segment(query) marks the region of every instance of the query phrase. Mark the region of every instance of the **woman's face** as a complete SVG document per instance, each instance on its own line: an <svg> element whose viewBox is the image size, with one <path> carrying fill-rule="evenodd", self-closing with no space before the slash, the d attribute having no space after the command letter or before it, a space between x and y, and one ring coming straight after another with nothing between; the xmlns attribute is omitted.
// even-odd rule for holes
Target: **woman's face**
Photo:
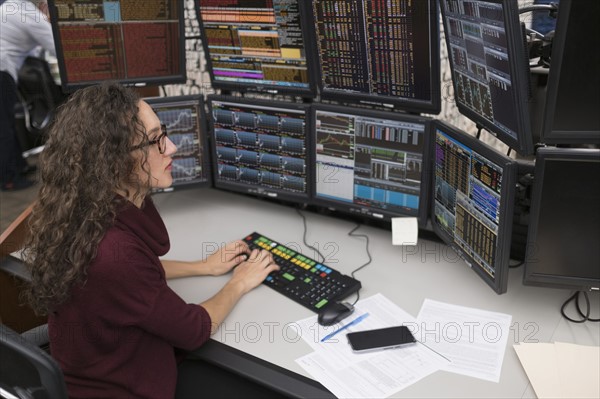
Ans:
<svg viewBox="0 0 600 399"><path fill-rule="evenodd" d="M150 172L151 179L150 188L166 188L171 186L173 180L171 175L172 165L172 155L176 153L177 148L174 144L168 137L164 137L164 154L160 153L158 144L148 146L147 168L144 168ZM162 133L160 120L149 105L141 99L138 105L139 109L138 116L144 125L147 133L147 140L157 140ZM147 177L145 173L142 169L140 172L142 181L145 181Z"/></svg>

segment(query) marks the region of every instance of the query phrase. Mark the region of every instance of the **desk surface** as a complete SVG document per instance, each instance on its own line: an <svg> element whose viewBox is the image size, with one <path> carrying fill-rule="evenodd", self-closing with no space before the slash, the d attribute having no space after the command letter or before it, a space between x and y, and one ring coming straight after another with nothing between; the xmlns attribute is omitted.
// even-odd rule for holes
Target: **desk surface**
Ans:
<svg viewBox="0 0 600 399"><path fill-rule="evenodd" d="M524 286L522 282L523 267L510 270L507 294L497 295L448 247L440 243L423 240L415 247L391 246L391 231L363 225L358 232L370 236L370 251L374 261L355 275L362 282L361 299L380 292L416 318L425 298L512 315L512 323L499 384L441 371L436 372L404 390L396 393L393 397L536 397L512 345L519 342L568 342L586 345L600 345L600 323L575 324L567 322L560 316L560 307L571 292L564 290ZM314 258L319 257L302 243L303 221L293 208L241 195L206 188L182 190L155 195L154 200L168 228L171 239L171 250L165 258L183 260L203 258L225 243L257 231ZM294 360L311 352L311 348L297 335L294 322L312 315L310 311L265 286L260 286L243 298L213 337L217 341L303 376L310 377ZM307 212L307 241L319 248L327 258L326 263L347 275L367 260L364 239L346 235L354 226L353 222L330 216ZM198 303L214 295L227 280L228 276L175 279L168 283L187 302ZM597 315L600 308L599 293L592 293L593 314Z"/></svg>

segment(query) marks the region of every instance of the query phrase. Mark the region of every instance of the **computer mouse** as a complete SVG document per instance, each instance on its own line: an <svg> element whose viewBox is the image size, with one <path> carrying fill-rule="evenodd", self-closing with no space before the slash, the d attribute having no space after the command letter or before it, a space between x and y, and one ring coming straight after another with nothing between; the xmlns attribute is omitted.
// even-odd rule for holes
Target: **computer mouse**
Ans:
<svg viewBox="0 0 600 399"><path fill-rule="evenodd" d="M318 324L325 326L330 326L342 320L354 312L354 306L347 302L334 302L323 309L319 312L318 317Z"/></svg>

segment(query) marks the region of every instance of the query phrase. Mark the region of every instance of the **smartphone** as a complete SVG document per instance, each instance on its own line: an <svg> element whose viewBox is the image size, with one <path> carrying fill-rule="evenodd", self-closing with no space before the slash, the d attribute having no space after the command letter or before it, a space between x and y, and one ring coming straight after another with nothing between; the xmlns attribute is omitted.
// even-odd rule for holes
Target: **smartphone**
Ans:
<svg viewBox="0 0 600 399"><path fill-rule="evenodd" d="M351 347L354 352L363 352L375 350L395 348L407 344L415 343L416 341L410 330L405 326L396 326L393 327L356 332L348 333L347 336L348 341Z"/></svg>

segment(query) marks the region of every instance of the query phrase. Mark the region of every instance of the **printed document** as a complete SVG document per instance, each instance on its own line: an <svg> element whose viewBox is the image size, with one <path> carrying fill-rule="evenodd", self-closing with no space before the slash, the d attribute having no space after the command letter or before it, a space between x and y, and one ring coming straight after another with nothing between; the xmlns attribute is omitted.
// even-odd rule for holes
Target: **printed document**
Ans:
<svg viewBox="0 0 600 399"><path fill-rule="evenodd" d="M418 331L413 331L415 338L446 357L451 361L445 365L444 370L494 382L499 382L506 347L510 331L511 315L443 303L426 298L417 318Z"/></svg>
<svg viewBox="0 0 600 399"><path fill-rule="evenodd" d="M354 353L346 340L346 333L402 325L407 325L412 331L416 322L414 318L380 293L356 303L354 313L336 325L329 327L319 326L316 315L299 321L303 338L315 351L296 360L299 365L339 398L363 398L386 397L414 383L445 366L447 360L419 343L406 345L399 348L362 353ZM356 324L342 331L324 342L320 342L324 337L351 322L365 313L370 315Z"/></svg>

